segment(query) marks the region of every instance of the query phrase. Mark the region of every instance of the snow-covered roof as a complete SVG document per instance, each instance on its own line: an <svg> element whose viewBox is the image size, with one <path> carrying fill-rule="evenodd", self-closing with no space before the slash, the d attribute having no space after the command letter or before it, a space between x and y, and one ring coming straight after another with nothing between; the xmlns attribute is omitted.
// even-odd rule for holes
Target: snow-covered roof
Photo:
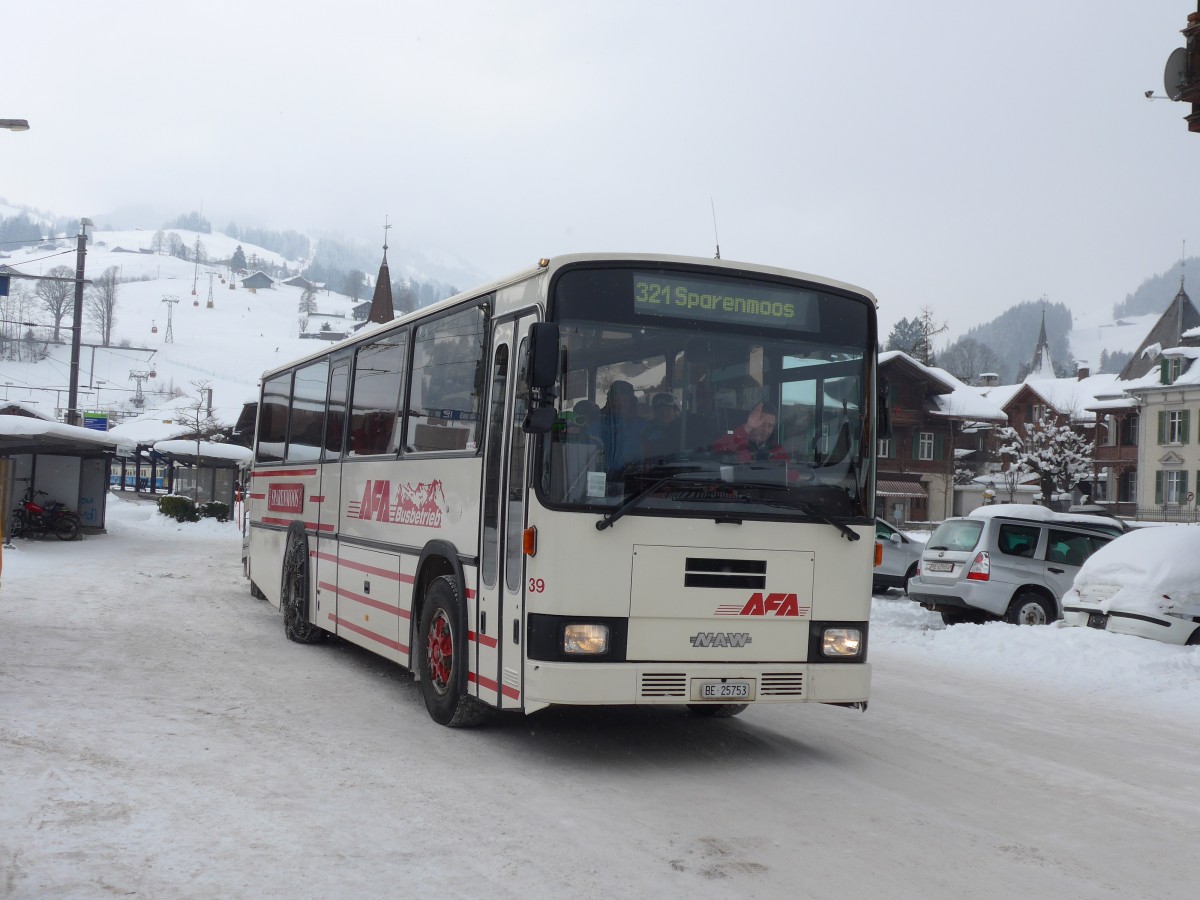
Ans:
<svg viewBox="0 0 1200 900"><path fill-rule="evenodd" d="M1068 415L1075 421L1095 420L1095 404L1098 397L1113 397L1119 395L1124 387L1116 374L1107 373L1089 376L1085 378L1058 378L1048 379L1030 378L1024 383L1058 413Z"/></svg>
<svg viewBox="0 0 1200 900"><path fill-rule="evenodd" d="M56 444L64 446L92 445L108 449L112 449L118 446L118 440L112 437L111 433L41 419L18 415L0 415L0 442L9 447L18 447L23 444Z"/></svg>
<svg viewBox="0 0 1200 900"><path fill-rule="evenodd" d="M922 371L945 388L945 393L935 394L932 398L936 408L930 412L934 415L963 419L1005 422L1008 418L1001 408L985 396L980 389L967 385L944 369L925 365L902 351L886 351L878 355L880 364L899 359Z"/></svg>
<svg viewBox="0 0 1200 900"><path fill-rule="evenodd" d="M160 441L176 438L188 433L189 429L187 425L173 420L165 421L162 414L144 415L127 421L109 430L108 434L118 440L121 445L131 449L137 445L150 445Z"/></svg>
<svg viewBox="0 0 1200 900"><path fill-rule="evenodd" d="M1200 385L1200 365L1196 362L1200 357L1200 347L1192 347L1178 346L1159 350L1159 354L1165 358L1176 358L1191 359L1191 363L1172 383L1170 387ZM1122 384L1129 391L1168 387L1162 384L1160 371L1156 367L1140 378Z"/></svg>
<svg viewBox="0 0 1200 900"><path fill-rule="evenodd" d="M46 421L56 421L56 419L41 409L38 403L13 399L0 402L0 406L6 409L14 408L19 409L30 416Z"/></svg>
<svg viewBox="0 0 1200 900"><path fill-rule="evenodd" d="M932 412L936 415L974 420L985 420L1001 422L1007 421L1007 416L1002 409L992 401L982 395L979 390L962 382L945 370L927 367L955 386L950 394L936 395L932 398L938 408Z"/></svg>
<svg viewBox="0 0 1200 900"><path fill-rule="evenodd" d="M240 462L251 462L254 453L248 448L239 445L222 442L200 441L197 448L197 441L177 439L154 442L153 451L182 458L195 459L198 450L201 458L218 459Z"/></svg>

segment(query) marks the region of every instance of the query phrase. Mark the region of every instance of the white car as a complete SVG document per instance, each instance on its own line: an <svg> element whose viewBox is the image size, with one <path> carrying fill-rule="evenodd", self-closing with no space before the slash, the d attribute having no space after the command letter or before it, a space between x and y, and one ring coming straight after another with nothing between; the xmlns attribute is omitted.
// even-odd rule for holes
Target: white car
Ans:
<svg viewBox="0 0 1200 900"><path fill-rule="evenodd" d="M908 581L916 575L924 544L923 542L901 532L882 519L876 517L876 541L881 546L882 554L880 565L873 569L873 593L879 594L886 593L889 588L895 587L907 592Z"/></svg>
<svg viewBox="0 0 1200 900"><path fill-rule="evenodd" d="M1073 586L1062 599L1064 624L1089 627L1183 645L1200 645L1200 525L1171 525L1137 529L1112 541L1089 558L1076 575Z"/></svg>

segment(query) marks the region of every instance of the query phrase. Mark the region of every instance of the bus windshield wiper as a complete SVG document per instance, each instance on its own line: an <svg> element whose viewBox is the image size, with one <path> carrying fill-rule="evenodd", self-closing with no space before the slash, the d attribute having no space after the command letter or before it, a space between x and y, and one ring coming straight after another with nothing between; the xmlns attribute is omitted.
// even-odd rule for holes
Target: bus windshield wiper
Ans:
<svg viewBox="0 0 1200 900"><path fill-rule="evenodd" d="M724 482L711 479L689 478L680 478L680 473L673 473L656 478L645 488L625 501L603 517L596 525L597 530L603 531L667 482L676 482L682 485L704 489L709 489L715 486L725 486Z"/></svg>
<svg viewBox="0 0 1200 900"><path fill-rule="evenodd" d="M861 535L854 531L844 523L837 520L819 510L811 504L803 501L798 501L794 503L790 503L778 500L761 499L754 502L767 506L785 509L797 509L808 516L819 520L836 528L850 541L856 541L860 539Z"/></svg>

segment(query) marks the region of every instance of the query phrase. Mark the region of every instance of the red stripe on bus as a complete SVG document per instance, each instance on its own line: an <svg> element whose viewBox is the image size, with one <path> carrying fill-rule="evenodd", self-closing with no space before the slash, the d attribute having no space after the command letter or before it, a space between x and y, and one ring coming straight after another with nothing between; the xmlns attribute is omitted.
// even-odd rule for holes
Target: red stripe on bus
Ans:
<svg viewBox="0 0 1200 900"><path fill-rule="evenodd" d="M248 498L255 500L262 500L266 498L266 493L250 493Z"/></svg>
<svg viewBox="0 0 1200 900"><path fill-rule="evenodd" d="M334 562L345 567L396 580L403 584L415 584L415 576L377 568L339 558L333 554L313 552L311 555L328 562ZM475 590L467 589L467 598L475 599L476 594Z"/></svg>
<svg viewBox="0 0 1200 900"><path fill-rule="evenodd" d="M325 499L324 495L316 495L308 497L309 502L316 503L322 503Z"/></svg>
<svg viewBox="0 0 1200 900"><path fill-rule="evenodd" d="M287 526L294 522L299 521L304 525L306 529L321 532L332 532L335 527L331 524L322 524L295 519L288 519L264 516L261 520L261 524L266 524Z"/></svg>
<svg viewBox="0 0 1200 900"><path fill-rule="evenodd" d="M390 570L355 562L343 558L336 560L339 566L366 573L380 576L392 580L403 582L405 578L396 571ZM413 579L410 575L407 581L411 583Z"/></svg>
<svg viewBox="0 0 1200 900"><path fill-rule="evenodd" d="M397 616L404 619L411 619L410 611L393 606L378 600L343 589L339 588L332 584L325 582L319 582L320 587L330 591L341 597L345 597L354 601L383 611Z"/></svg>
<svg viewBox="0 0 1200 900"><path fill-rule="evenodd" d="M513 699L519 699L520 695L519 691L506 685L500 686L494 681L475 673L468 673L468 682L475 682L486 689L500 693Z"/></svg>
<svg viewBox="0 0 1200 900"><path fill-rule="evenodd" d="M409 647L390 639L330 614L328 618L339 627L347 629L402 653L408 654Z"/></svg>
<svg viewBox="0 0 1200 900"><path fill-rule="evenodd" d="M266 477L286 477L290 476L299 477L311 476L316 475L318 470L314 469L294 470L265 470L255 471L251 473L251 478Z"/></svg>
<svg viewBox="0 0 1200 900"><path fill-rule="evenodd" d="M484 635L478 634L474 632L468 631L467 636L469 641L476 641L485 647L490 648L495 648L498 644L497 639Z"/></svg>

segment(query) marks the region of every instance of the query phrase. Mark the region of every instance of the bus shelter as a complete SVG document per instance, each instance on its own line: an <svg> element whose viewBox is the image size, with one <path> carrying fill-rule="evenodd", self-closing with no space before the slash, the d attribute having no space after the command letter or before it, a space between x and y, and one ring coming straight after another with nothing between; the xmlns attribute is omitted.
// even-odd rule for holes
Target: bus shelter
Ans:
<svg viewBox="0 0 1200 900"><path fill-rule="evenodd" d="M78 513L86 533L103 533L105 525L108 470L118 443L108 433L27 416L0 415L0 509L4 514L4 530L7 537L11 511L31 487L35 491L45 491L48 499L62 502Z"/></svg>
<svg viewBox="0 0 1200 900"><path fill-rule="evenodd" d="M157 441L152 448L153 454L167 463L170 492L195 499L198 504L213 501L227 503L231 511L235 505L240 470L252 462L252 451L248 448L231 443L182 439Z"/></svg>

